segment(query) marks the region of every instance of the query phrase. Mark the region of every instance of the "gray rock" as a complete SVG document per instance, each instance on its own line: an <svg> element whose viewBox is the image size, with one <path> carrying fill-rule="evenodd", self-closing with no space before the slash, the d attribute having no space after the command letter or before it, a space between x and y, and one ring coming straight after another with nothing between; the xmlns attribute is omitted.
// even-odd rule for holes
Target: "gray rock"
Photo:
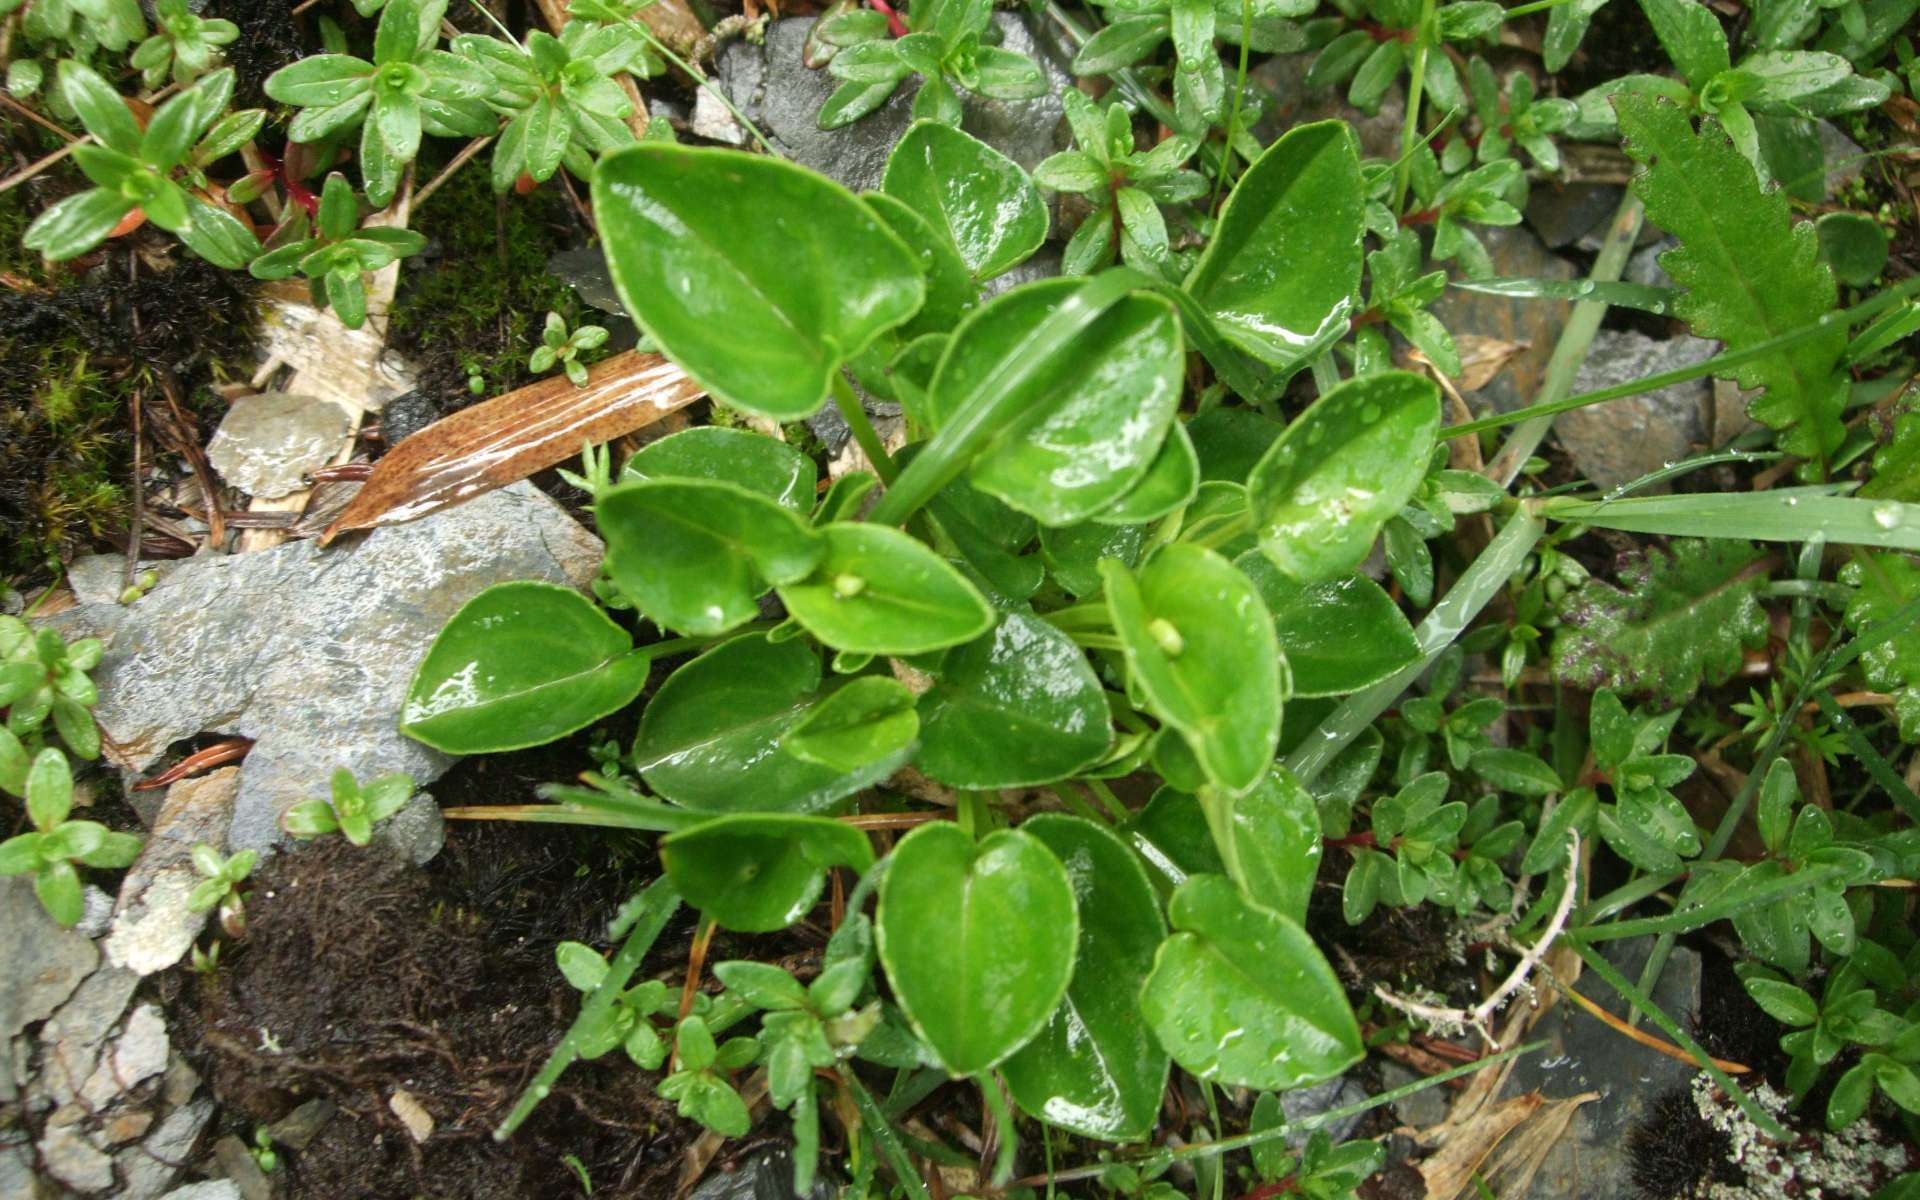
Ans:
<svg viewBox="0 0 1920 1200"><path fill-rule="evenodd" d="M1557 249L1578 243L1589 234L1602 230L1618 206L1625 189L1619 184L1580 182L1558 185L1547 179L1531 188L1526 209L1526 220L1547 247Z"/></svg>
<svg viewBox="0 0 1920 1200"><path fill-rule="evenodd" d="M61 1183L81 1192L97 1192L112 1186L115 1181L112 1158L96 1149L84 1139L78 1126L67 1124L49 1124L38 1145L40 1159L48 1174Z"/></svg>
<svg viewBox="0 0 1920 1200"><path fill-rule="evenodd" d="M0 974L0 1042L12 1040L26 1025L46 1019L64 1002L99 963L99 952L85 934L62 928L44 913L28 876L0 876L0 963L7 964Z"/></svg>
<svg viewBox="0 0 1920 1200"><path fill-rule="evenodd" d="M1678 240L1669 236L1634 251L1629 258L1622 275L1623 279L1630 282L1659 287L1674 287L1675 283L1659 261L1661 255L1679 246Z"/></svg>
<svg viewBox="0 0 1920 1200"><path fill-rule="evenodd" d="M1363 156L1397 161L1405 107L1404 92L1398 82L1388 89L1375 115L1367 115L1346 102L1344 86L1315 91L1305 88L1305 78L1318 52L1275 55L1251 71L1251 78L1272 96L1271 108L1254 126L1254 134L1266 145L1294 126L1326 119L1343 119L1352 124L1359 139Z"/></svg>
<svg viewBox="0 0 1920 1200"><path fill-rule="evenodd" d="M546 265L547 271L572 287L581 301L600 311L625 316L625 310L614 287L601 246L590 246L559 252L550 257Z"/></svg>
<svg viewBox="0 0 1920 1200"><path fill-rule="evenodd" d="M35 1094L61 1106L74 1100L94 1072L104 1044L129 1003L141 977L131 971L109 966L96 970L40 1029L41 1054L38 1077L31 1086Z"/></svg>
<svg viewBox="0 0 1920 1200"><path fill-rule="evenodd" d="M1538 1089L1551 1101L1591 1091L1600 1093L1600 1100L1579 1106L1567 1131L1549 1153L1529 1193L1532 1200L1612 1200L1636 1194L1627 1153L1627 1135L1662 1093L1684 1084L1696 1073L1694 1067L1631 1042L1572 1004L1562 1001L1544 1016L1528 1037L1548 1039L1547 1047L1517 1063L1506 1095ZM1696 952L1677 947L1670 958L1653 997L1665 1012L1684 1021L1698 1006L1702 967ZM1638 979L1653 939L1641 938L1606 943L1602 953L1629 979ZM1579 989L1616 1015L1624 1016L1628 1008L1608 987L1582 982Z"/></svg>
<svg viewBox="0 0 1920 1200"><path fill-rule="evenodd" d="M103 935L110 926L115 901L113 897L97 886L88 883L82 888L83 910L81 918L74 927L74 931L89 938L97 938Z"/></svg>
<svg viewBox="0 0 1920 1200"><path fill-rule="evenodd" d="M1427 1130L1443 1123L1447 1116L1449 1105L1449 1094L1444 1087L1428 1087L1393 1102L1392 1108L1395 1118L1403 1125L1416 1130ZM1381 1081L1383 1090L1393 1090L1416 1081L1422 1077L1396 1062L1387 1062L1381 1066Z"/></svg>
<svg viewBox="0 0 1920 1200"><path fill-rule="evenodd" d="M729 1172L716 1171L708 1175L692 1193L688 1200L793 1200L793 1166L789 1151L783 1147L754 1155ZM833 1194L832 1189L821 1179L806 1200L824 1200Z"/></svg>
<svg viewBox="0 0 1920 1200"><path fill-rule="evenodd" d="M32 1146L28 1140L0 1141L0 1196L12 1200L39 1200L50 1194L34 1171ZM18 1131L10 1131L6 1136L10 1138Z"/></svg>
<svg viewBox="0 0 1920 1200"><path fill-rule="evenodd" d="M549 498L523 482L414 522L382 528L323 550L310 540L245 555L193 559L178 569L136 606L84 605L52 618L65 636L93 633L111 639L94 677L102 698L95 714L120 748L120 765L133 771L147 768L173 741L207 731L256 739L244 765L229 842L232 848L270 848L280 839L279 818L293 803L326 796L331 772L344 766L364 779L397 769L424 783L438 777L453 759L402 736L396 720L411 673L447 619L482 588L501 581L539 579L585 588L597 572L603 546Z"/></svg>
<svg viewBox="0 0 1920 1200"><path fill-rule="evenodd" d="M310 396L271 392L235 399L207 447L208 460L229 484L259 498L279 498L303 488L305 473L324 465L336 455L351 428L351 415L340 404Z"/></svg>
<svg viewBox="0 0 1920 1200"><path fill-rule="evenodd" d="M190 1162L194 1145L213 1112L213 1101L203 1098L177 1108L139 1144L119 1152L114 1158L126 1182L118 1200L158 1200Z"/></svg>
<svg viewBox="0 0 1920 1200"><path fill-rule="evenodd" d="M1711 383L1704 378L1566 413L1557 418L1553 429L1583 475L1605 492L1685 457L1710 439ZM1637 332L1599 331L1572 388L1575 394L1631 381L1648 375L1694 365L1713 355L1717 344L1687 336L1657 342Z"/></svg>
<svg viewBox="0 0 1920 1200"><path fill-rule="evenodd" d="M441 413L436 403L422 392L416 390L391 399L381 412L382 436L390 447L396 445L441 419Z"/></svg>
<svg viewBox="0 0 1920 1200"><path fill-rule="evenodd" d="M1288 1123L1295 1123L1310 1117L1316 1117L1330 1110L1365 1101L1368 1094L1365 1088L1344 1074L1321 1083L1280 1093L1281 1109ZM1363 1114L1356 1114L1320 1127L1336 1145L1345 1139L1359 1123ZM1297 1150L1305 1147L1313 1131L1288 1132L1285 1136L1286 1143Z"/></svg>
<svg viewBox="0 0 1920 1200"><path fill-rule="evenodd" d="M1472 394L1475 401L1504 413L1535 401L1547 364L1571 308L1565 301L1506 297L1450 288L1431 308L1453 335L1477 334L1524 346L1485 386ZM1550 252L1533 233L1521 226L1480 228L1475 231L1489 252L1496 277L1571 279L1577 273L1570 262Z"/></svg>
<svg viewBox="0 0 1920 1200"><path fill-rule="evenodd" d="M795 17L771 23L761 46L739 41L728 45L720 55L715 78L728 96L784 156L833 177L855 191L878 189L888 155L909 124L918 77L904 82L885 106L852 125L831 132L818 129L817 112L839 84L825 69L811 70L801 63L801 50L812 20ZM1003 47L1032 56L1049 72L1054 93L1032 101L1004 102L965 95L963 127L1029 170L1064 144L1059 141L1064 112L1056 93L1073 82L1061 62L1037 41L1030 27L1017 14L995 13L995 21L1004 34Z"/></svg>
<svg viewBox="0 0 1920 1200"><path fill-rule="evenodd" d="M81 1090L81 1100L92 1110L102 1109L165 1069L170 1051L170 1043L164 1018L156 1005L144 1004L134 1010L110 1054L102 1055L96 1068Z"/></svg>
<svg viewBox="0 0 1920 1200"><path fill-rule="evenodd" d="M337 1106L325 1098L316 1098L302 1103L291 1113L269 1127L268 1133L274 1143L297 1151L304 1150L338 1111Z"/></svg>
<svg viewBox="0 0 1920 1200"><path fill-rule="evenodd" d="M239 1137L229 1134L218 1139L213 1148L215 1160L228 1181L236 1187L241 1200L271 1200L273 1192L272 1184L252 1156L247 1146Z"/></svg>
<svg viewBox="0 0 1920 1200"><path fill-rule="evenodd" d="M206 844L219 851L225 847L240 783L240 767L226 767L171 785L141 853L124 880L113 928L103 948L111 962L145 976L167 968L184 958L211 914L190 911L187 900L200 878L190 859L194 845Z"/></svg>
<svg viewBox="0 0 1920 1200"><path fill-rule="evenodd" d="M203 1181L182 1186L166 1193L162 1200L242 1200L243 1193L239 1187L229 1179Z"/></svg>
<svg viewBox="0 0 1920 1200"><path fill-rule="evenodd" d="M403 808L378 829L377 839L404 859L417 865L424 865L438 854L445 842L445 822L438 805L429 793L419 792L412 796Z"/></svg>
<svg viewBox="0 0 1920 1200"><path fill-rule="evenodd" d="M1823 157L1828 169L1825 181L1828 193L1837 193L1849 183L1862 177L1865 166L1863 149L1829 120L1816 120L1815 129L1821 143Z"/></svg>
<svg viewBox="0 0 1920 1200"><path fill-rule="evenodd" d="M125 589L124 555L94 555L76 559L70 566L67 575L67 583L78 603L116 603ZM151 571L162 578L183 560L143 560L137 564L135 576Z"/></svg>

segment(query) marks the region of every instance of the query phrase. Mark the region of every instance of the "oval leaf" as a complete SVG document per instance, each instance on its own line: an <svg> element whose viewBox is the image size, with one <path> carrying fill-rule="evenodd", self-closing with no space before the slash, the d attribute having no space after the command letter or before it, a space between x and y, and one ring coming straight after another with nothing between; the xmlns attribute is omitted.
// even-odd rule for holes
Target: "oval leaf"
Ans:
<svg viewBox="0 0 1920 1200"><path fill-rule="evenodd" d="M1138 525L1157 520L1191 503L1197 495L1200 479L1199 462L1183 421L1174 420L1158 453L1139 482L1113 505L1094 516L1094 520L1107 525Z"/></svg>
<svg viewBox="0 0 1920 1200"><path fill-rule="evenodd" d="M861 873L873 864L873 852L865 833L828 818L786 814L743 814L718 818L660 839L659 853L676 890L689 903L726 928L742 932L768 932L784 928L805 915L819 898L826 868L843 865Z"/></svg>
<svg viewBox="0 0 1920 1200"><path fill-rule="evenodd" d="M470 754L518 749L550 742L627 706L645 686L651 655L633 648L630 636L581 594L563 586L539 582L515 582L491 586L464 605L438 634L412 678L400 718L403 733L447 753Z"/></svg>
<svg viewBox="0 0 1920 1200"><path fill-rule="evenodd" d="M939 683L922 697L922 746L915 765L931 778L954 787L980 789L1035 786L1070 777L1105 756L1111 742L1110 715L1104 692L1083 651L1065 634L1040 619L1010 611L991 634L951 651L944 664Z"/></svg>
<svg viewBox="0 0 1920 1200"><path fill-rule="evenodd" d="M934 822L914 830L894 848L892 866L881 886L876 928L878 948L900 1006L949 1074L968 1077L993 1067L1035 1036L1060 1004L1072 973L1078 928L1074 890L1062 865L1039 839L1012 829L993 833L977 844L951 822Z"/></svg>
<svg viewBox="0 0 1920 1200"><path fill-rule="evenodd" d="M1068 871L1081 920L1074 974L1063 1001L1040 1034L1005 1062L1001 1068L1017 1103L1035 1117L1084 1136L1122 1142L1143 1138L1153 1127L1169 1072L1169 1059L1139 1018L1138 998L1166 929L1157 898L1138 859L1116 835L1083 818L1043 813L1023 823L1020 830L1042 841Z"/></svg>
<svg viewBox="0 0 1920 1200"><path fill-rule="evenodd" d="M594 172L592 196L605 242L609 272L626 309L655 342L718 399L743 410L782 420L798 420L819 408L839 364L863 351L878 333L910 318L923 302L925 285L910 252L853 194L821 175L783 161L731 151L642 142L605 155Z"/></svg>
<svg viewBox="0 0 1920 1200"><path fill-rule="evenodd" d="M1425 475L1440 421L1439 392L1431 381L1408 372L1387 371L1350 380L1328 392L1288 427L1248 476L1248 490L1261 549L1283 573L1302 583L1322 583L1348 575L1365 559L1380 528L1405 505Z"/></svg>
<svg viewBox="0 0 1920 1200"><path fill-rule="evenodd" d="M1300 923L1304 922L1322 853L1322 836L1317 801L1284 766L1274 765L1255 788L1239 796L1225 800L1228 838L1223 857L1229 873L1249 900Z"/></svg>
<svg viewBox="0 0 1920 1200"><path fill-rule="evenodd" d="M1246 901L1226 878L1212 875L1194 876L1175 893L1168 912L1176 932L1162 944L1140 999L1141 1013L1172 1058L1195 1075L1232 1085L1279 1091L1314 1083L1333 1076L1359 1060L1364 1052L1357 1024L1336 976L1310 937L1295 921Z"/></svg>
<svg viewBox="0 0 1920 1200"><path fill-rule="evenodd" d="M855 771L873 762L908 751L918 733L920 723L912 693L896 680L882 676L866 676L854 679L821 701L784 735L783 747L806 761L845 771Z"/></svg>
<svg viewBox="0 0 1920 1200"><path fill-rule="evenodd" d="M1240 792L1258 783L1273 760L1278 738L1285 676L1272 622L1251 583L1220 555L1200 547L1176 543L1162 548L1136 575L1110 559L1100 564L1113 624L1123 644L1129 670L1156 715L1184 736L1209 779L1229 792Z"/></svg>
<svg viewBox="0 0 1920 1200"><path fill-rule="evenodd" d="M1263 554L1250 550L1235 559L1235 566L1251 579L1274 620L1276 635L1291 668L1294 697L1317 697L1350 694L1378 682L1413 662L1420 652L1410 623L1386 591L1366 575L1356 574L1318 584L1301 584L1282 574Z"/></svg>
<svg viewBox="0 0 1920 1200"><path fill-rule="evenodd" d="M999 276L1031 255L1044 242L1048 223L1045 207L1033 182L1016 162L958 128L932 121L918 121L905 133L889 155L881 190L906 204L947 237L977 282Z"/></svg>
<svg viewBox="0 0 1920 1200"><path fill-rule="evenodd" d="M868 654L913 654L967 642L985 632L993 623L995 612L960 573L926 546L899 530L867 524L831 524L819 530L825 552L816 570L805 580L781 586L779 592L790 613L806 630L835 649Z"/></svg>
<svg viewBox="0 0 1920 1200"><path fill-rule="evenodd" d="M625 461L621 481L663 478L715 480L730 483L770 498L784 507L803 514L810 511L816 499L817 469L812 459L783 442L757 433L717 426L705 426L684 430L648 444Z"/></svg>

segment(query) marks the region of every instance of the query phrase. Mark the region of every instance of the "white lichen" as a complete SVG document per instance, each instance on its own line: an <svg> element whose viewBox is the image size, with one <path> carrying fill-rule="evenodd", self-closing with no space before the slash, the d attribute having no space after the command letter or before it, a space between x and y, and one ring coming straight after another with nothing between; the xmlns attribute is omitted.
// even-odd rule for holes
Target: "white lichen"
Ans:
<svg viewBox="0 0 1920 1200"><path fill-rule="evenodd" d="M1702 1119L1729 1138L1727 1160L1746 1177L1739 1183L1713 1183L1702 1194L1706 1200L1841 1200L1869 1195L1881 1184L1916 1164L1906 1147L1882 1142L1872 1123L1861 1120L1836 1133L1807 1134L1787 1146L1770 1139L1715 1083L1704 1071L1695 1076L1691 1087L1695 1106ZM1763 1083L1750 1089L1754 1100L1775 1117L1784 1118L1788 1108L1787 1099Z"/></svg>

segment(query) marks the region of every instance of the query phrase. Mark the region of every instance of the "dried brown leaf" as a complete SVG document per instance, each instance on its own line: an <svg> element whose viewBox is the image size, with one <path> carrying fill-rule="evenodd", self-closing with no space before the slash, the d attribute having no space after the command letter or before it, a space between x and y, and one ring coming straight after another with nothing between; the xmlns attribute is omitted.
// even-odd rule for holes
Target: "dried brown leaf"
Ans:
<svg viewBox="0 0 1920 1200"><path fill-rule="evenodd" d="M577 388L560 375L464 409L406 439L378 463L365 486L318 538L323 545L345 532L412 520L515 482L577 455L585 443L604 443L652 423L704 395L699 386L661 355L625 352L592 367L587 386Z"/></svg>
<svg viewBox="0 0 1920 1200"><path fill-rule="evenodd" d="M1418 1166L1427 1185L1426 1200L1451 1200L1467 1187L1480 1165L1508 1134L1537 1111L1544 1100L1537 1090L1487 1106L1461 1125L1451 1123L1444 1144Z"/></svg>

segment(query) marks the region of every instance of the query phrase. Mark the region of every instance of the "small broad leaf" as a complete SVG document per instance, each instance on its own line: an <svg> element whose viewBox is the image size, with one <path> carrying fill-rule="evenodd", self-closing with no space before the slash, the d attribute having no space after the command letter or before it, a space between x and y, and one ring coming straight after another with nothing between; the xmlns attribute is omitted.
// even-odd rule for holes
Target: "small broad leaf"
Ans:
<svg viewBox="0 0 1920 1200"><path fill-rule="evenodd" d="M977 844L951 822L931 822L913 831L896 846L880 895L876 929L879 953L902 1010L950 1075L973 1075L997 1065L1041 1031L1066 992L1073 969L1078 930L1075 894L1065 869L1041 839L1017 830L995 831Z"/></svg>
<svg viewBox="0 0 1920 1200"><path fill-rule="evenodd" d="M51 832L66 821L72 806L73 786L71 770L65 755L59 749L48 747L40 750L33 758L25 779L26 808L33 826L43 832Z"/></svg>
<svg viewBox="0 0 1920 1200"><path fill-rule="evenodd" d="M805 915L819 898L827 867L846 866L863 873L874 859L865 833L829 818L773 813L744 813L719 818L661 838L660 853L670 878L685 900L724 927L742 932L767 932L784 928Z"/></svg>
<svg viewBox="0 0 1920 1200"><path fill-rule="evenodd" d="M830 375L883 331L908 319L922 304L926 289L909 249L849 192L825 177L774 158L650 141L603 156L594 172L593 201L606 242L608 267L624 305L650 337L717 398L737 408L782 420L800 419L818 408L828 392Z"/></svg>
<svg viewBox="0 0 1920 1200"><path fill-rule="evenodd" d="M825 551L815 571L807 578L780 586L779 593L790 614L813 635L836 649L858 653L901 655L919 653L969 641L992 627L994 610L959 572L920 541L898 530L869 524L835 523L818 530Z"/></svg>
<svg viewBox="0 0 1920 1200"><path fill-rule="evenodd" d="M1220 555L1200 547L1178 543L1165 546L1136 574L1110 559L1100 564L1113 624L1123 644L1129 672L1155 714L1181 733L1211 780L1230 793L1245 790L1260 780L1272 761L1277 743L1286 676L1271 620L1251 583Z"/></svg>
<svg viewBox="0 0 1920 1200"><path fill-rule="evenodd" d="M1373 580L1359 573L1317 584L1301 584L1281 573L1265 555L1251 550L1236 557L1234 565L1253 582L1273 619L1277 638L1292 672L1294 697L1338 696L1358 691L1390 676L1419 658L1419 647L1409 622L1389 595Z"/></svg>
<svg viewBox="0 0 1920 1200"><path fill-rule="evenodd" d="M853 771L904 752L911 746L921 726L913 694L897 681L885 676L864 676L852 680L814 706L809 713L787 731L782 741L784 748L804 760L844 771Z"/></svg>
<svg viewBox="0 0 1920 1200"><path fill-rule="evenodd" d="M523 748L552 741L619 710L634 699L645 685L652 656L633 648L630 636L583 596L566 587L538 582L516 582L491 586L461 608L436 637L410 683L400 725L407 735L448 753L471 754Z"/></svg>
<svg viewBox="0 0 1920 1200"><path fill-rule="evenodd" d="M950 652L942 666L938 683L921 698L922 745L915 764L928 776L949 786L979 789L1036 786L1069 777L1105 756L1111 741L1110 715L1104 692L1083 651L1067 635L1043 620L1009 611L992 632Z"/></svg>
<svg viewBox="0 0 1920 1200"><path fill-rule="evenodd" d="M1327 582L1348 575L1365 559L1381 527L1404 507L1424 476L1440 422L1439 390L1431 381L1404 371L1386 371L1349 380L1325 394L1286 429L1248 476L1248 492L1262 551L1289 577L1306 584Z"/></svg>
<svg viewBox="0 0 1920 1200"><path fill-rule="evenodd" d="M786 733L806 717L817 699L822 677L820 660L801 638L772 643L765 635L749 634L723 643L674 671L645 709L634 747L633 759L648 785L663 796L686 807L715 812L817 812L887 776L905 757L904 751L847 771L805 760L782 745Z"/></svg>
<svg viewBox="0 0 1920 1200"><path fill-rule="evenodd" d="M653 441L633 454L622 468L621 481L649 479L699 479L729 483L763 495L795 513L808 513L816 499L817 468L812 459L779 440L751 432L719 426L699 426Z"/></svg>
<svg viewBox="0 0 1920 1200"><path fill-rule="evenodd" d="M954 126L921 120L908 129L889 155L882 186L885 193L905 203L949 239L977 282L1000 275L1031 255L1045 239L1049 219L1036 187L1023 169L1003 154Z"/></svg>
<svg viewBox="0 0 1920 1200"><path fill-rule="evenodd" d="M1016 1102L1035 1118L1082 1135L1112 1141L1132 1141L1145 1136L1153 1126L1167 1079L1169 1059L1140 1019L1137 999L1165 930L1157 899L1136 855L1114 833L1079 817L1048 813L1024 821L1020 830L1042 841L1067 870L1081 919L1074 972L1062 1003L1039 1034L1003 1063L1001 1068Z"/></svg>
<svg viewBox="0 0 1920 1200"><path fill-rule="evenodd" d="M591 992L600 986L607 974L608 965L604 956L590 947L578 942L569 941L558 944L555 951L556 962L563 976L578 991Z"/></svg>
<svg viewBox="0 0 1920 1200"><path fill-rule="evenodd" d="M1228 873L1251 902L1303 923L1322 855L1322 840L1317 801L1285 767L1275 764L1254 788L1238 796L1212 801L1224 809L1225 827L1214 834Z"/></svg>
<svg viewBox="0 0 1920 1200"><path fill-rule="evenodd" d="M927 282L927 300L917 315L899 331L903 341L924 335L949 333L978 301L978 286L952 239L927 216L902 199L885 192L862 193L860 200L909 247L919 262Z"/></svg>
<svg viewBox="0 0 1920 1200"><path fill-rule="evenodd" d="M1117 525L1144 524L1168 515L1192 502L1196 495L1200 481L1199 462L1184 423L1176 419L1171 424L1159 451L1138 483L1114 504L1093 517L1102 524Z"/></svg>
<svg viewBox="0 0 1920 1200"><path fill-rule="evenodd" d="M1364 1052L1359 1029L1337 978L1311 938L1295 921L1246 901L1230 881L1217 875L1194 876L1174 894L1168 912L1175 931L1162 945L1140 998L1141 1014L1176 1062L1202 1078L1238 1086L1282 1090L1328 1079L1359 1060Z"/></svg>

